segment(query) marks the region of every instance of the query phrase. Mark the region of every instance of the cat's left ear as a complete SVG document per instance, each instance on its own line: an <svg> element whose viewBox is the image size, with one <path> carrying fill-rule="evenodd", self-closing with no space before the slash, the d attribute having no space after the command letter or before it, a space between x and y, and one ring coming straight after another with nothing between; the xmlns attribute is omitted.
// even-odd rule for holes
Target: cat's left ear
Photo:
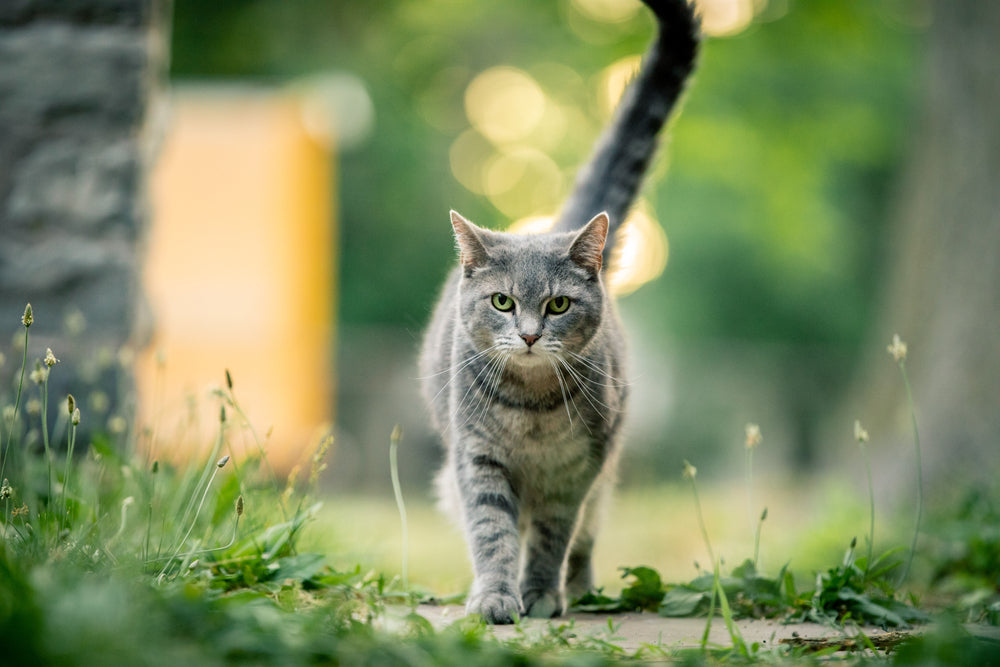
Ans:
<svg viewBox="0 0 1000 667"><path fill-rule="evenodd" d="M603 265L603 252L607 238L609 223L609 218L607 212L601 212L588 222L575 238L570 248L569 254L571 259L580 266L596 275L600 272Z"/></svg>
<svg viewBox="0 0 1000 667"><path fill-rule="evenodd" d="M488 254L479 233L480 229L457 212L452 209L450 216L460 255L460 264L467 271L483 266L488 260Z"/></svg>

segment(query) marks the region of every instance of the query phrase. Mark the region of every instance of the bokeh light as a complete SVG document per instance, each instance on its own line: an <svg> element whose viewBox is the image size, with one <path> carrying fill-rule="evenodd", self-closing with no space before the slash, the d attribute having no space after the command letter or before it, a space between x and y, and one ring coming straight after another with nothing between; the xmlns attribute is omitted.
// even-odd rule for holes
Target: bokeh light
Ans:
<svg viewBox="0 0 1000 667"><path fill-rule="evenodd" d="M465 99L466 113L472 125L486 138L498 145L520 140L532 133L541 121L545 112L546 96L536 81L526 72L512 67L500 66L483 71L474 78L466 90Z"/></svg>

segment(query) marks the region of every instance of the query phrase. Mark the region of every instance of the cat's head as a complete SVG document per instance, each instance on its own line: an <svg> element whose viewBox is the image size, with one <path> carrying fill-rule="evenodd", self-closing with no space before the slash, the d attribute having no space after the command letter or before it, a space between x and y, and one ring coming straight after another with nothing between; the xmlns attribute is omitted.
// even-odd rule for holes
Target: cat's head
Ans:
<svg viewBox="0 0 1000 667"><path fill-rule="evenodd" d="M529 235L492 232L478 227L452 210L451 219L459 249L462 278L459 290L459 323L479 351L490 349L509 356L509 361L524 366L551 364L553 358L579 352L590 342L601 326L607 297L601 276L602 254L607 237L609 220L606 213L600 213L578 232Z"/></svg>

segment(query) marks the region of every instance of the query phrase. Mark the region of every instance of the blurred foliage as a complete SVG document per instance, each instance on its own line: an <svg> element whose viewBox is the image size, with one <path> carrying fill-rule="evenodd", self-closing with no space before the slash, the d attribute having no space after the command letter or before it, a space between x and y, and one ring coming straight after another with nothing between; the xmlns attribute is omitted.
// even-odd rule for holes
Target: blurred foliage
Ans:
<svg viewBox="0 0 1000 667"><path fill-rule="evenodd" d="M870 309L888 197L903 152L910 116L921 4L889 0L773 0L760 6L756 22L734 36L707 40L692 89L646 192L673 246L666 276L632 296L655 327L668 326L676 337L731 337L759 341L857 345ZM558 166L557 196L541 196L531 213L553 213L606 118L601 92L604 68L645 50L653 25L646 11L631 12L620 22L604 22L585 12L580 0L487 2L333 2L318 0L176 0L173 30L173 79L233 78L280 84L320 71L350 72L364 82L375 106L375 129L368 141L339 157L342 252L341 322L421 328L454 254L447 212L450 207L487 226L505 227L512 200L479 195L463 187L451 169L452 145L461 137L484 144L482 159L491 159L490 145L471 128L465 109L465 91L478 73L495 66L511 66L529 74L559 114L560 125L530 135L514 148L533 147Z"/></svg>

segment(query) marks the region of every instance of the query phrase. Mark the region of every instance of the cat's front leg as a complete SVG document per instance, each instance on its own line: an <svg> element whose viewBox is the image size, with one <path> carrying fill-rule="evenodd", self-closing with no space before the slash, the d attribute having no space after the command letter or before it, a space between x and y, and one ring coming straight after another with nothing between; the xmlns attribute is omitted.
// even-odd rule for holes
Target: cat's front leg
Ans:
<svg viewBox="0 0 1000 667"><path fill-rule="evenodd" d="M571 499L561 502L550 502L543 508L533 513L526 544L527 554L520 589L527 616L545 618L561 615L565 608L565 598L560 585L560 575L573 532L580 503Z"/></svg>
<svg viewBox="0 0 1000 667"><path fill-rule="evenodd" d="M517 571L519 556L518 501L511 482L511 473L506 464L487 453L467 453L456 457L458 486L463 504L466 536L474 567L475 581L467 602L467 613L479 613L486 622L494 624L511 624L522 612L521 598L517 590Z"/></svg>

